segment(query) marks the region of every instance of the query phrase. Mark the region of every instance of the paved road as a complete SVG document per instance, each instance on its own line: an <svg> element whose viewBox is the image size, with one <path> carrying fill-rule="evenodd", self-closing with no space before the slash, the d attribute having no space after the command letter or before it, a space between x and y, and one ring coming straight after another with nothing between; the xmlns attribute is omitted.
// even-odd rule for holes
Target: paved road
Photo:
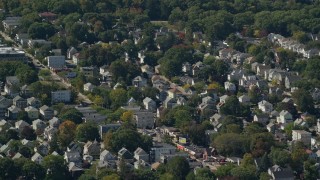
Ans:
<svg viewBox="0 0 320 180"><path fill-rule="evenodd" d="M64 80L64 79L54 72L50 70L47 66L44 65L37 59L31 54L30 54L25 51L25 55L31 59L35 67L39 69L46 69L50 71L52 79L57 81L61 82L62 85L67 89L71 88L72 86L71 84L65 81ZM18 46L14 40L6 34L4 32L0 31L0 35L7 41L13 42L15 48L23 49L22 47ZM83 101L89 104L90 104L94 103L86 96L79 92L78 95L78 99Z"/></svg>

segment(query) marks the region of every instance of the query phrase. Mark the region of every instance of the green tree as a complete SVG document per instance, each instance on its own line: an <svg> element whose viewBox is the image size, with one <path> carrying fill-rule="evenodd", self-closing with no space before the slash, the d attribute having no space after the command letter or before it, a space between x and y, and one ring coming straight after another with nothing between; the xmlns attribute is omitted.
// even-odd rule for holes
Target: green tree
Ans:
<svg viewBox="0 0 320 180"><path fill-rule="evenodd" d="M319 178L319 174L317 170L317 168L315 164L316 163L311 160L306 160L308 161L305 161L303 165L304 167L304 178L307 179L317 179Z"/></svg>
<svg viewBox="0 0 320 180"><path fill-rule="evenodd" d="M123 105L127 102L127 94L126 90L125 90L121 88L117 89L115 89L110 92L110 100L111 98L113 108L115 109Z"/></svg>
<svg viewBox="0 0 320 180"><path fill-rule="evenodd" d="M215 179L216 177L214 173L213 172L212 173L210 169L206 168L201 168L196 170L195 180L208 180Z"/></svg>
<svg viewBox="0 0 320 180"><path fill-rule="evenodd" d="M228 163L224 165L219 167L218 168L215 173L216 176L220 178L226 177L227 176L231 176L231 170L235 168L236 166L237 165L230 163Z"/></svg>
<svg viewBox="0 0 320 180"><path fill-rule="evenodd" d="M225 133L227 134L222 134L216 137L214 140L213 144L216 148L218 152L224 155L235 156L241 156L246 152L248 152L249 141L248 137L242 135L231 133Z"/></svg>
<svg viewBox="0 0 320 180"><path fill-rule="evenodd" d="M297 109L302 112L305 112L314 113L314 105L312 95L311 97L310 93L303 89L297 89L292 95L294 101L297 106Z"/></svg>
<svg viewBox="0 0 320 180"><path fill-rule="evenodd" d="M270 151L269 157L272 161L275 166L275 164L280 166L282 167L285 167L290 161L291 160L289 152L287 152L287 151L275 148L271 148L271 153Z"/></svg>
<svg viewBox="0 0 320 180"><path fill-rule="evenodd" d="M16 175L16 170L17 170L15 166L14 167L14 163L10 158L4 157L6 158L2 158L0 162L0 177L4 179L17 179L15 178L19 175L17 173Z"/></svg>
<svg viewBox="0 0 320 180"><path fill-rule="evenodd" d="M27 161L23 166L22 168L23 172L23 173L27 179L44 179L46 175L46 170L40 165L36 163L31 161Z"/></svg>
<svg viewBox="0 0 320 180"><path fill-rule="evenodd" d="M28 31L29 37L33 39L47 39L55 34L55 29L53 25L46 23L41 23L35 22L29 27Z"/></svg>
<svg viewBox="0 0 320 180"><path fill-rule="evenodd" d="M188 174L189 170L189 164L187 160L183 157L174 157L168 162L167 167L167 172L173 175L178 179L184 179L187 174Z"/></svg>
<svg viewBox="0 0 320 180"><path fill-rule="evenodd" d="M182 127L188 124L192 119L192 117L189 111L185 110L179 110L174 113L175 122L175 126L178 127Z"/></svg>
<svg viewBox="0 0 320 180"><path fill-rule="evenodd" d="M74 108L70 108L72 109L63 110L65 111L58 116L62 119L60 120L66 121L64 120L69 120L75 123L75 124L79 124L83 122L82 118L83 116L83 114L76 109Z"/></svg>
<svg viewBox="0 0 320 180"><path fill-rule="evenodd" d="M42 166L50 172L46 174L46 179L64 179L68 178L67 173L67 167L64 160L62 156L58 155L49 155L45 157L44 158L42 162Z"/></svg>
<svg viewBox="0 0 320 180"><path fill-rule="evenodd" d="M100 138L99 131L97 125L96 125L92 123L83 123L79 125L76 130L76 137L79 141L84 142L98 140L99 142Z"/></svg>

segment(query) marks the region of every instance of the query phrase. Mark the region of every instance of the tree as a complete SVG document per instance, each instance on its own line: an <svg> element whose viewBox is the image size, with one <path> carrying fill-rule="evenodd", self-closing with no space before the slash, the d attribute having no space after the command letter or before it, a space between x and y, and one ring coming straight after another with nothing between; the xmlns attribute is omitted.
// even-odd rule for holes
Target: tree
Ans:
<svg viewBox="0 0 320 180"><path fill-rule="evenodd" d="M78 126L76 130L76 137L79 141L84 142L98 140L99 142L100 138L99 131L96 124L90 123L83 123Z"/></svg>
<svg viewBox="0 0 320 180"><path fill-rule="evenodd" d="M73 141L75 137L76 125L74 122L67 120L60 124L59 129L58 135L58 139L61 144L62 147L66 147L67 146Z"/></svg>
<svg viewBox="0 0 320 180"><path fill-rule="evenodd" d="M235 96L231 96L227 98L225 103L221 108L221 113L227 115L231 115L238 116L241 112L241 105L237 97Z"/></svg>
<svg viewBox="0 0 320 180"><path fill-rule="evenodd" d="M212 173L210 169L206 168L201 168L196 170L195 180L205 180L216 179L216 177L214 173Z"/></svg>
<svg viewBox="0 0 320 180"><path fill-rule="evenodd" d="M278 165L282 167L285 167L290 161L291 160L289 152L287 152L287 151L275 148L271 148L271 153L270 151L269 157L272 161L274 165Z"/></svg>
<svg viewBox="0 0 320 180"><path fill-rule="evenodd" d="M15 178L19 175L17 173L16 175L16 170L17 170L15 166L14 167L14 163L10 158L4 157L6 158L2 158L0 162L0 177L4 179L17 179Z"/></svg>
<svg viewBox="0 0 320 180"><path fill-rule="evenodd" d="M317 170L317 166L314 164L316 163L311 160L306 160L308 161L305 161L303 165L304 167L304 179L317 179L319 178L319 174Z"/></svg>
<svg viewBox="0 0 320 180"><path fill-rule="evenodd" d="M50 172L46 174L46 179L65 179L68 177L67 174L67 167L65 164L65 162L62 156L58 155L49 155L45 157L44 158L42 162L42 166Z"/></svg>
<svg viewBox="0 0 320 180"><path fill-rule="evenodd" d="M75 123L75 124L79 124L83 122L82 118L83 116L83 114L81 112L74 108L70 108L72 109L68 109L64 110L64 113L61 113L60 118L64 121L69 120Z"/></svg>
<svg viewBox="0 0 320 180"><path fill-rule="evenodd" d="M303 89L297 89L292 95L294 101L297 106L297 109L302 112L305 112L314 113L314 105L312 95L311 97L310 93Z"/></svg>
<svg viewBox="0 0 320 180"><path fill-rule="evenodd" d="M20 137L23 138L27 139L28 140L34 140L36 139L36 135L34 130L29 126L25 126L21 132Z"/></svg>
<svg viewBox="0 0 320 180"><path fill-rule="evenodd" d="M46 23L41 23L35 22L29 27L28 31L29 37L33 39L47 39L55 34L55 29L53 25Z"/></svg>
<svg viewBox="0 0 320 180"><path fill-rule="evenodd" d="M152 138L149 137L144 135L141 135L136 131L130 128L121 128L116 131L117 132L111 133L107 133L105 137L104 136L104 141L105 147L109 150L113 152L117 152L123 147L127 148L129 151L133 151L140 147L146 151L149 151L152 145Z"/></svg>
<svg viewBox="0 0 320 180"><path fill-rule="evenodd" d="M127 94L126 90L125 90L121 88L113 90L110 93L110 100L111 98L113 108L115 109L123 105L127 102Z"/></svg>
<svg viewBox="0 0 320 180"><path fill-rule="evenodd" d="M44 168L40 165L36 163L31 161L27 161L23 166L22 168L23 172L23 173L27 179L44 179L46 175L46 172Z"/></svg>
<svg viewBox="0 0 320 180"><path fill-rule="evenodd" d="M216 176L220 178L227 177L225 176L230 176L231 174L231 170L236 167L236 165L231 163L228 163L219 167L218 168L215 173Z"/></svg>
<svg viewBox="0 0 320 180"><path fill-rule="evenodd" d="M109 175L108 175L102 178L104 180L120 180L120 176L114 173Z"/></svg>
<svg viewBox="0 0 320 180"><path fill-rule="evenodd" d="M231 175L234 177L236 177L240 179L255 179L257 178L255 172L255 166L251 167L246 167L238 166L240 167L236 167L231 170Z"/></svg>
<svg viewBox="0 0 320 180"><path fill-rule="evenodd" d="M224 155L236 156L240 156L242 155L249 150L248 147L249 146L248 137L237 134L231 133L225 133L227 134L222 134L216 137L214 140L213 144L216 148L218 152Z"/></svg>
<svg viewBox="0 0 320 180"><path fill-rule="evenodd" d="M174 113L175 122L175 126L178 127L182 127L188 124L192 120L192 116L189 111L185 110L179 110Z"/></svg>
<svg viewBox="0 0 320 180"><path fill-rule="evenodd" d="M167 172L173 175L178 179L184 179L187 174L188 174L189 170L189 164L187 160L183 157L174 157L168 162L167 167Z"/></svg>
<svg viewBox="0 0 320 180"><path fill-rule="evenodd" d="M133 118L133 112L131 111L127 111L123 113L121 117L121 120L125 122L130 122L128 123L132 122Z"/></svg>

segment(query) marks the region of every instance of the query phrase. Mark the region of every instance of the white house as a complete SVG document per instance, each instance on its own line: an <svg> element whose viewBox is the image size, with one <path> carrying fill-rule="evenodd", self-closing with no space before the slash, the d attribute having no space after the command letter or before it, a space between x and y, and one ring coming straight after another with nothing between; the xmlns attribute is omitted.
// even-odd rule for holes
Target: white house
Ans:
<svg viewBox="0 0 320 180"><path fill-rule="evenodd" d="M84 91L92 92L93 90L96 86L91 83L87 83L83 85L83 87Z"/></svg>
<svg viewBox="0 0 320 180"><path fill-rule="evenodd" d="M31 158L32 161L38 164L41 164L42 160L43 160L43 158L40 154L36 152Z"/></svg>
<svg viewBox="0 0 320 180"><path fill-rule="evenodd" d="M225 90L230 91L234 91L232 92L236 91L236 87L234 83L229 82L225 82L224 84Z"/></svg>
<svg viewBox="0 0 320 180"><path fill-rule="evenodd" d="M244 103L245 104L250 103L250 97L246 95L242 95L238 97L238 99L240 103Z"/></svg>
<svg viewBox="0 0 320 180"><path fill-rule="evenodd" d="M293 121L293 118L291 113L285 110L282 110L277 118L277 122L280 123L285 124Z"/></svg>
<svg viewBox="0 0 320 180"><path fill-rule="evenodd" d="M150 110L148 111L152 111L156 110L156 102L150 98L148 97L146 97L143 101L143 103L145 107L145 109Z"/></svg>
<svg viewBox="0 0 320 180"><path fill-rule="evenodd" d="M263 100L258 103L258 107L261 111L265 113L269 113L272 112L273 108L273 105L270 103L264 100Z"/></svg>
<svg viewBox="0 0 320 180"><path fill-rule="evenodd" d="M295 141L300 141L304 143L306 145L310 145L311 143L311 133L304 130L292 130L292 140Z"/></svg>
<svg viewBox="0 0 320 180"><path fill-rule="evenodd" d="M48 67L51 69L61 69L65 67L65 57L63 56L49 56L46 58L48 63Z"/></svg>

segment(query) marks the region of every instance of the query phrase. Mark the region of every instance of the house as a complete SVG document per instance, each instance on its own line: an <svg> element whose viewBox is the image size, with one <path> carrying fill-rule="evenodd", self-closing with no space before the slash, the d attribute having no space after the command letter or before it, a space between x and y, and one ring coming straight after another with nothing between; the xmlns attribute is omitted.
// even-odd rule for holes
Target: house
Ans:
<svg viewBox="0 0 320 180"><path fill-rule="evenodd" d="M57 14L50 12L41 12L43 13L39 13L39 17L43 18L42 19L42 20L47 21L52 21L56 19L57 18Z"/></svg>
<svg viewBox="0 0 320 180"><path fill-rule="evenodd" d="M116 160L116 158L110 151L106 150L102 151L100 154L100 159L99 157L100 161L111 161L109 160L113 161L111 160Z"/></svg>
<svg viewBox="0 0 320 180"><path fill-rule="evenodd" d="M238 99L240 103L242 103L246 104L250 103L250 97L247 95L245 94L240 96L239 95Z"/></svg>
<svg viewBox="0 0 320 180"><path fill-rule="evenodd" d="M265 76L265 72L269 71L271 68L269 65L265 65L259 64L256 66L256 71L255 71L258 76Z"/></svg>
<svg viewBox="0 0 320 180"><path fill-rule="evenodd" d="M93 157L97 157L97 159L100 155L100 143L99 143L95 140L96 141L91 142L93 141L89 141L84 145L83 154L85 155L89 155Z"/></svg>
<svg viewBox="0 0 320 180"><path fill-rule="evenodd" d="M39 119L32 121L32 128L37 132L43 132L46 127L46 123L43 121Z"/></svg>
<svg viewBox="0 0 320 180"><path fill-rule="evenodd" d="M312 89L314 90L310 90L312 91L310 92L313 99L313 100L317 102L320 101L320 89L316 88Z"/></svg>
<svg viewBox="0 0 320 180"><path fill-rule="evenodd" d="M43 107L40 107L39 111L41 115L44 119L44 120L48 120L54 117L54 110L51 108L45 105L41 106Z"/></svg>
<svg viewBox="0 0 320 180"><path fill-rule="evenodd" d="M65 68L65 56L49 56L47 57L46 58L46 59L48 63L48 67L53 70L57 70Z"/></svg>
<svg viewBox="0 0 320 180"><path fill-rule="evenodd" d="M30 106L37 108L39 108L41 105L40 101L34 97L31 97L27 99L27 105Z"/></svg>
<svg viewBox="0 0 320 180"><path fill-rule="evenodd" d="M51 45L52 43L53 42L42 39L29 39L27 45L28 43L28 47L31 49L35 47L37 45L41 46L42 45Z"/></svg>
<svg viewBox="0 0 320 180"><path fill-rule="evenodd" d="M34 151L45 156L48 155L50 148L50 146L48 142L45 141L43 142L36 147L34 147Z"/></svg>
<svg viewBox="0 0 320 180"><path fill-rule="evenodd" d="M13 31L17 31L21 23L21 17L6 17L5 20L2 21L2 24L4 28L5 32L9 33L11 34L15 32Z"/></svg>
<svg viewBox="0 0 320 180"><path fill-rule="evenodd" d="M28 123L22 120L18 120L20 121L15 122L15 127L20 133L26 126L30 126Z"/></svg>
<svg viewBox="0 0 320 180"><path fill-rule="evenodd" d="M285 110L282 110L280 113L278 119L277 117L277 122L280 123L285 124L289 123L293 121L293 118L291 113Z"/></svg>
<svg viewBox="0 0 320 180"><path fill-rule="evenodd" d="M67 57L68 59L72 59L74 54L75 54L79 51L76 50L76 48L72 47L71 48L67 50Z"/></svg>
<svg viewBox="0 0 320 180"><path fill-rule="evenodd" d="M182 72L187 73L185 74L190 74L191 72L191 66L189 62L186 62L182 64Z"/></svg>
<svg viewBox="0 0 320 180"><path fill-rule="evenodd" d="M234 83L229 82L225 81L227 82L224 82L224 86L226 91L236 92L234 91L236 91L236 87Z"/></svg>
<svg viewBox="0 0 320 180"><path fill-rule="evenodd" d="M49 126L48 125L45 129L43 134L45 139L46 139L50 142L56 134L58 131L59 130L55 127Z"/></svg>
<svg viewBox="0 0 320 180"><path fill-rule="evenodd" d="M58 103L60 102L67 103L71 102L71 91L69 90L60 90L58 91L52 91L51 94L51 102L54 103Z"/></svg>
<svg viewBox="0 0 320 180"><path fill-rule="evenodd" d="M144 78L140 76L135 77L132 81L132 85L136 87L145 87L147 84L147 79Z"/></svg>
<svg viewBox="0 0 320 180"><path fill-rule="evenodd" d="M77 53L79 52L75 53L72 55L72 60L75 65L79 65L79 63L84 61L85 60L85 56L81 53Z"/></svg>
<svg viewBox="0 0 320 180"><path fill-rule="evenodd" d="M60 124L60 120L56 117L54 117L47 122L49 122L49 126L51 127L55 127L58 128Z"/></svg>
<svg viewBox="0 0 320 180"><path fill-rule="evenodd" d="M276 87L270 87L269 90L269 94L279 95L277 96L279 96L283 94L283 92L280 88Z"/></svg>
<svg viewBox="0 0 320 180"><path fill-rule="evenodd" d="M198 75L198 73L206 66L201 62L200 61L192 65L192 75L194 76Z"/></svg>
<svg viewBox="0 0 320 180"><path fill-rule="evenodd" d="M83 90L88 92L92 92L93 90L96 86L90 83L87 83L83 85Z"/></svg>
<svg viewBox="0 0 320 180"><path fill-rule="evenodd" d="M139 63L142 64L144 64L144 60L146 56L145 55L145 50L142 50L138 52Z"/></svg>
<svg viewBox="0 0 320 180"><path fill-rule="evenodd" d="M254 120L253 121L261 123L265 125L266 125L269 120L269 116L265 114L261 114L257 115L254 115Z"/></svg>
<svg viewBox="0 0 320 180"><path fill-rule="evenodd" d="M68 163L73 162L78 165L80 165L82 162L81 158L80 153L76 151L72 152L66 152L65 150L64 156L64 160Z"/></svg>
<svg viewBox="0 0 320 180"><path fill-rule="evenodd" d="M143 102L145 109L149 110L150 111L155 111L156 109L156 102L151 99L152 98L146 97L143 101Z"/></svg>
<svg viewBox="0 0 320 180"><path fill-rule="evenodd" d="M18 95L18 97L17 95L14 99L13 97L13 105L21 109L23 109L27 107L27 100L23 98Z"/></svg>
<svg viewBox="0 0 320 180"><path fill-rule="evenodd" d="M274 180L294 180L295 178L293 172L291 168L283 168L277 165L276 165L272 166L272 167L268 169L268 173L272 178Z"/></svg>
<svg viewBox="0 0 320 180"><path fill-rule="evenodd" d="M29 87L31 86L25 85L23 85L20 89L20 95L23 97L31 97L33 94L33 90Z"/></svg>
<svg viewBox="0 0 320 180"><path fill-rule="evenodd" d="M108 168L115 169L116 167L116 160L118 159L107 150L105 150L101 152L100 157L98 164L98 167L101 168L105 167Z"/></svg>
<svg viewBox="0 0 320 180"><path fill-rule="evenodd" d="M246 73L241 69L235 69L237 70L233 70L229 75L228 73L228 81L239 81L239 79Z"/></svg>
<svg viewBox="0 0 320 180"><path fill-rule="evenodd" d="M134 152L134 159L138 160L136 161L142 160L146 162L149 162L149 154L145 152L142 148L138 147Z"/></svg>
<svg viewBox="0 0 320 180"><path fill-rule="evenodd" d="M120 125L122 124L106 124L104 125L99 125L99 133L102 140L104 135L104 134L108 132L109 130L113 130L115 131L122 126Z"/></svg>
<svg viewBox="0 0 320 180"><path fill-rule="evenodd" d="M288 90L289 89L293 87L292 85L296 82L302 79L301 78L300 76L293 75L289 75L285 77L285 86Z"/></svg>
<svg viewBox="0 0 320 180"><path fill-rule="evenodd" d="M4 90L5 93L12 97L14 97L19 94L20 86L20 80L15 76L7 76L6 79Z"/></svg>
<svg viewBox="0 0 320 180"><path fill-rule="evenodd" d="M81 72L85 75L83 76L90 77L94 77L98 76L99 73L97 72L99 72L97 68L98 67L92 66L90 67L80 67L80 72Z"/></svg>
<svg viewBox="0 0 320 180"><path fill-rule="evenodd" d="M79 152L81 154L83 150L83 148L81 144L73 141L67 146L67 152Z"/></svg>
<svg viewBox="0 0 320 180"><path fill-rule="evenodd" d="M160 155L163 154L172 154L176 152L176 147L169 144L163 143L159 143L157 144L156 144L151 148L150 153L150 162L160 162Z"/></svg>
<svg viewBox="0 0 320 180"><path fill-rule="evenodd" d="M24 109L27 114L28 114L28 118L32 120L35 119L37 119L39 117L39 113L38 109L32 106L29 106Z"/></svg>
<svg viewBox="0 0 320 180"><path fill-rule="evenodd" d="M12 106L8 108L8 110L7 117L12 120L16 120L18 117L19 112L23 111L19 108L13 105Z"/></svg>
<svg viewBox="0 0 320 180"><path fill-rule="evenodd" d="M224 95L219 98L220 99L220 103L225 103L227 99L229 96L228 95Z"/></svg>
<svg viewBox="0 0 320 180"><path fill-rule="evenodd" d="M119 161L124 160L128 162L132 162L133 160L133 156L127 149L123 147L123 148L118 151L118 159Z"/></svg>
<svg viewBox="0 0 320 180"><path fill-rule="evenodd" d="M24 146L28 146L26 147L32 148L34 145L35 144L31 141L26 139L22 139L21 142L21 144Z"/></svg>
<svg viewBox="0 0 320 180"><path fill-rule="evenodd" d="M310 146L311 142L311 133L304 130L292 130L292 139L293 143L295 141L299 141L303 143L305 144L303 145Z"/></svg>
<svg viewBox="0 0 320 180"><path fill-rule="evenodd" d="M12 99L5 98L5 97L0 95L0 118L5 118L8 111L8 109L13 103L12 104Z"/></svg>
<svg viewBox="0 0 320 180"><path fill-rule="evenodd" d="M42 163L43 157L37 152L31 157L31 161L36 162L34 163L41 164Z"/></svg>
<svg viewBox="0 0 320 180"><path fill-rule="evenodd" d="M258 103L258 107L261 111L265 113L269 113L272 112L273 108L273 105L270 103L264 100L263 100Z"/></svg>
<svg viewBox="0 0 320 180"><path fill-rule="evenodd" d="M173 98L175 98L182 95L183 94L180 89L177 88L175 87L167 91L168 95L168 97Z"/></svg>
<svg viewBox="0 0 320 180"><path fill-rule="evenodd" d="M136 124L137 128L145 129L146 128L153 128L154 126L155 119L154 118L154 114L152 112L148 111L145 111L142 110L134 112L133 119Z"/></svg>

